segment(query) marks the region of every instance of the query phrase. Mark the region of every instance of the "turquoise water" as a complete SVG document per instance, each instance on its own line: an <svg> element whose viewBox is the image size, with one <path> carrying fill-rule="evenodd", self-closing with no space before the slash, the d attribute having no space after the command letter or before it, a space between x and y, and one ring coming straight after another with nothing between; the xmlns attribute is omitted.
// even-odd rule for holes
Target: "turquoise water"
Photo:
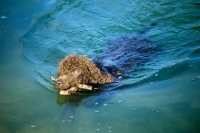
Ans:
<svg viewBox="0 0 200 133"><path fill-rule="evenodd" d="M1 2L0 9L0 86L0 132L7 133L46 132L50 133L61 132L69 133L74 132L90 133L99 132L129 133L138 132L142 133L145 132L199 133L200 113L200 22L200 5L198 1L186 0L182 2L170 0L164 1L143 1L139 0L133 1L126 0L124 1L116 0L111 2L105 1L75 1L57 0L27 1L23 1ZM163 49L157 58L147 63L129 79L122 80L118 89L95 94L72 96L60 96L53 83L50 79L51 75L56 75L58 62L67 55L74 52L85 55L91 59L95 58L109 42L119 37L135 34L146 29L150 23L159 18L163 18L155 27L145 34L144 36Z"/></svg>

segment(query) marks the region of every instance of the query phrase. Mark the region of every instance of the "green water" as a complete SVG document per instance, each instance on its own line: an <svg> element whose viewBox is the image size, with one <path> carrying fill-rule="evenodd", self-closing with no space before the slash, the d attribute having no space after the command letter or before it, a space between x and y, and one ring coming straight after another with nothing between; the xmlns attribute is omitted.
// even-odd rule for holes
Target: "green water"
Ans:
<svg viewBox="0 0 200 133"><path fill-rule="evenodd" d="M173 0L157 1L145 1L137 0L133 1L125 0L126 1L115 0L111 2L105 0L101 1L45 0L40 1L26 0L21 1L1 1L0 8L0 120L0 133L11 133L15 132L20 133L47 133L68 133L77 132L86 133L107 132L122 133L131 133L135 132L144 133L154 132L173 133L199 133L200 129L199 125L200 121L200 23L200 5L198 1L193 0L177 1ZM132 78L121 81L119 89L101 93L89 95L69 96L60 96L53 83L50 79L51 75L56 75L58 62L67 55L74 52L85 55L89 58L93 59L99 54L101 49L106 46L108 42L121 36L135 34L147 28L156 18L163 18L158 24L145 35L149 39L163 49L156 59L146 64L141 71L133 74Z"/></svg>

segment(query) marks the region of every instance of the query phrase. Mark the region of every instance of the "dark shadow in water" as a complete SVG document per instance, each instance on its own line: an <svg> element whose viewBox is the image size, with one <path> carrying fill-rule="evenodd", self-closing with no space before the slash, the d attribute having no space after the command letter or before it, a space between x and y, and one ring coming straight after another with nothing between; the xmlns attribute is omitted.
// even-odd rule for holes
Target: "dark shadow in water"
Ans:
<svg viewBox="0 0 200 133"><path fill-rule="evenodd" d="M149 39L144 35L157 24L161 19L159 19L161 18L157 19L152 23L150 25L147 29L136 34L128 36L121 37L114 40L109 43L106 47L102 49L102 51L94 61L101 70L108 73L112 74L114 77L119 78L131 78L134 73L139 73L146 70L147 70L147 72L149 67L144 64L152 60L156 59L160 52L161 52L161 48L156 45Z"/></svg>

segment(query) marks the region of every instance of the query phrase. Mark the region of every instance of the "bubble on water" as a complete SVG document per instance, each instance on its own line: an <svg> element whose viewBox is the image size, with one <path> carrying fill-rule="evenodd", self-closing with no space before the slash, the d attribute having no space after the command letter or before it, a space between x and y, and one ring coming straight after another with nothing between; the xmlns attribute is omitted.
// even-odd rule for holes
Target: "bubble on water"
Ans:
<svg viewBox="0 0 200 133"><path fill-rule="evenodd" d="M67 121L66 120L62 120L63 123Z"/></svg>
<svg viewBox="0 0 200 133"><path fill-rule="evenodd" d="M71 119L75 118L73 117L75 116L70 116Z"/></svg>
<svg viewBox="0 0 200 133"><path fill-rule="evenodd" d="M100 129L97 129L98 132Z"/></svg>
<svg viewBox="0 0 200 133"><path fill-rule="evenodd" d="M5 16L1 16L2 19L8 18Z"/></svg>
<svg viewBox="0 0 200 133"><path fill-rule="evenodd" d="M36 126L35 125L31 125L31 128L35 128Z"/></svg>
<svg viewBox="0 0 200 133"><path fill-rule="evenodd" d="M133 111L137 110L137 107L136 107L132 109L135 110Z"/></svg>
<svg viewBox="0 0 200 133"><path fill-rule="evenodd" d="M95 105L98 105L98 103L95 103Z"/></svg>
<svg viewBox="0 0 200 133"><path fill-rule="evenodd" d="M104 106L107 106L107 104L104 104Z"/></svg>
<svg viewBox="0 0 200 133"><path fill-rule="evenodd" d="M99 111L95 111L95 113L99 113Z"/></svg>
<svg viewBox="0 0 200 133"><path fill-rule="evenodd" d="M70 123L73 121L71 120L66 120Z"/></svg>
<svg viewBox="0 0 200 133"><path fill-rule="evenodd" d="M155 84L153 83L155 82L150 82L151 85Z"/></svg>
<svg viewBox="0 0 200 133"><path fill-rule="evenodd" d="M122 103L122 101L118 101L118 103Z"/></svg>

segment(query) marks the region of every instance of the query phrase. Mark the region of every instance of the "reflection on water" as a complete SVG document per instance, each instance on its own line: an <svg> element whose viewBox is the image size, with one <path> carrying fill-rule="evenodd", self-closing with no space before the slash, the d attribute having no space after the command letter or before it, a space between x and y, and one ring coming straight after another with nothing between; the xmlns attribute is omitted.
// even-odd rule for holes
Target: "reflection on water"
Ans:
<svg viewBox="0 0 200 133"><path fill-rule="evenodd" d="M65 0L61 1L45 0L36 2L30 1L26 2L27 6L17 11L14 3L1 9L0 24L1 43L0 72L2 73L0 77L1 88L0 101L0 132L70 132L85 132L89 133L98 132L171 132L177 133L188 132L198 133L200 130L199 126L200 108L199 88L200 84L200 58L199 35L200 37L199 17L200 11L198 2L189 0L180 2L171 0L165 1L122 1L116 0L111 2L107 1L69 1ZM73 52L86 55L88 58L93 59L101 53L101 49L105 48L109 42L119 37L132 35L144 30L156 19L166 17L161 21L144 36L162 49L157 58L147 63L138 71L129 78L122 81L118 84L102 87L110 90L91 94L85 94L66 96L60 96L57 91L54 84L49 78L57 73L57 63L65 56ZM116 90L109 89L117 85L121 86ZM22 7L18 3L16 6ZM18 34L22 34L21 38Z"/></svg>

